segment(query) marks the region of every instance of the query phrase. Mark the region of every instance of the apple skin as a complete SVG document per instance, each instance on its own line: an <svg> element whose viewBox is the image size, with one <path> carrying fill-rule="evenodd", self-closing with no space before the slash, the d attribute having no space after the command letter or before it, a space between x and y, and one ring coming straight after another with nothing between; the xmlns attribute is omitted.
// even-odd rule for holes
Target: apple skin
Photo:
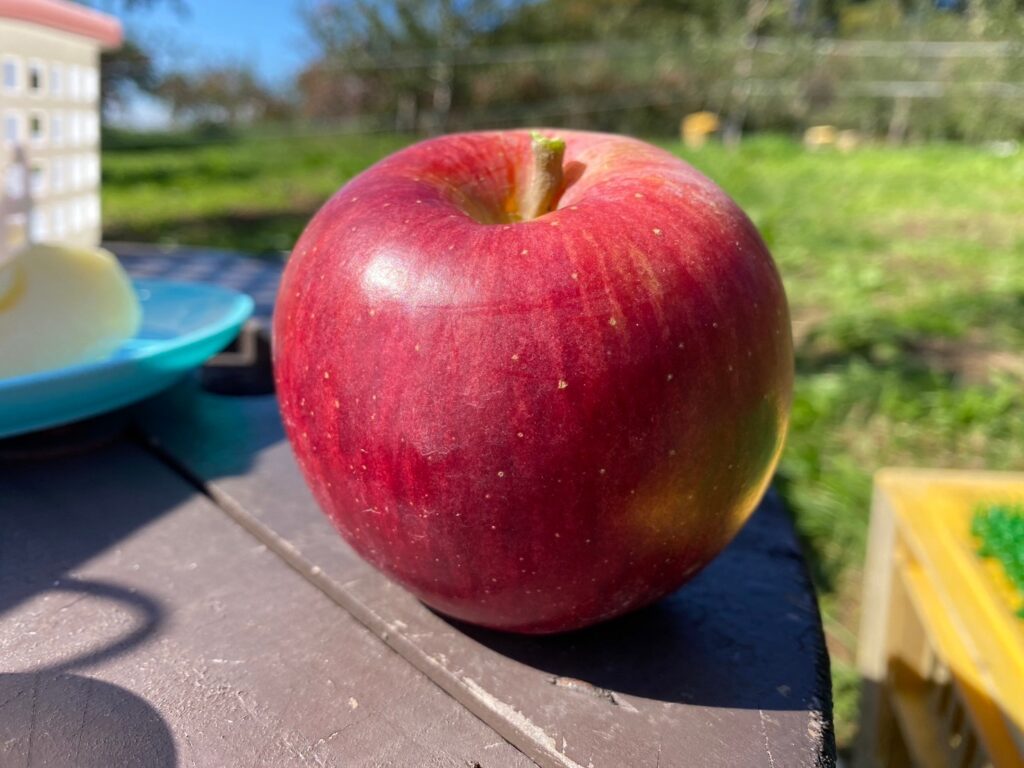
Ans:
<svg viewBox="0 0 1024 768"><path fill-rule="evenodd" d="M674 156L638 140L593 132L556 132L565 142L566 188L554 211L528 221L501 224L501 212L532 161L528 131L446 135L411 146L378 163L346 184L309 222L285 270L274 321L275 370L282 415L300 466L321 508L360 555L442 614L487 627L526 633L551 633L587 626L643 606L675 590L723 549L757 507L783 446L791 398L794 362L788 310L780 275L753 224L717 185Z"/></svg>

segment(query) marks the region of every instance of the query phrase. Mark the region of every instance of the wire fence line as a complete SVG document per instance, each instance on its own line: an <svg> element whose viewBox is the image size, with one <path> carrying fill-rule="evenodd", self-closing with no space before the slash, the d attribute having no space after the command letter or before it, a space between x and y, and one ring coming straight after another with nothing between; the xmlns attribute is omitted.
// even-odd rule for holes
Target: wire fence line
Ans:
<svg viewBox="0 0 1024 768"><path fill-rule="evenodd" d="M685 46L633 41L607 41L603 42L523 44L488 47L413 49L399 51L383 56L362 56L338 58L332 64L334 68L358 71L374 70L429 69L441 64L456 67L563 62L585 59L655 59L679 54ZM939 41L905 40L900 41L819 39L806 41L772 37L739 38L740 46L762 53L789 57L798 51L808 51L815 55L857 58L920 58L935 59L958 58L991 59L1024 58L1024 43L1015 41ZM697 50L736 47L736 43L727 39L708 39L703 41L688 41L687 45Z"/></svg>
<svg viewBox="0 0 1024 768"><path fill-rule="evenodd" d="M934 41L909 40L897 41L875 40L846 40L824 39L811 42L809 46L817 55L828 56L878 58L967 58L994 59L1024 57L1024 43L1013 41ZM760 37L748 42L762 52L782 55L791 54L794 48L794 41L777 38Z"/></svg>
<svg viewBox="0 0 1024 768"><path fill-rule="evenodd" d="M402 131L429 133L456 128L494 127L511 122L565 119L572 126L659 133L678 130L679 120L690 111L707 110L723 114L730 129L798 130L802 126L831 123L899 140L906 136L978 140L1015 137L1024 133L1024 41L842 40L738 35L726 37L696 37L677 42L621 40L399 50L386 54L327 57L321 64L324 72L368 82L375 97L353 108L386 123L390 112L392 125ZM926 111L911 104L931 104Z"/></svg>
<svg viewBox="0 0 1024 768"><path fill-rule="evenodd" d="M934 99L946 97L953 91L961 91L1001 99L1017 99L1024 98L1024 85L1016 83L995 81L961 81L954 83L943 81L883 81L858 80L838 84L839 90L851 95L900 99ZM745 82L756 92L765 93L784 93L795 94L801 86L800 81L789 79L750 79Z"/></svg>
<svg viewBox="0 0 1024 768"><path fill-rule="evenodd" d="M387 56L325 59L320 64L329 81L341 81L344 74L361 81L368 99L340 105L329 96L325 112L307 111L299 105L291 122L247 130L253 139L386 132L418 134L539 124L661 135L676 134L686 113L705 110L721 114L726 129L798 132L811 125L830 124L900 141L906 138L957 138L972 141L1018 139L1024 134L1024 44L1014 41L845 40L738 37L698 38L676 44L618 41L405 50ZM226 138L198 137L195 143L216 143Z"/></svg>

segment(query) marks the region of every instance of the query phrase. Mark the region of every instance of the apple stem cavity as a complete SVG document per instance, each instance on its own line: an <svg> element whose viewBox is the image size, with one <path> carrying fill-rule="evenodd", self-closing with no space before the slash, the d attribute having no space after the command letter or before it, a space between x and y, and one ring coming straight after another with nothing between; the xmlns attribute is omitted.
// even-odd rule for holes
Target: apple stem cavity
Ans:
<svg viewBox="0 0 1024 768"><path fill-rule="evenodd" d="M533 130L531 134L531 149L533 162L529 172L528 181L521 193L518 208L521 220L531 220L550 212L562 190L563 182L563 162L565 143L563 139L546 137Z"/></svg>

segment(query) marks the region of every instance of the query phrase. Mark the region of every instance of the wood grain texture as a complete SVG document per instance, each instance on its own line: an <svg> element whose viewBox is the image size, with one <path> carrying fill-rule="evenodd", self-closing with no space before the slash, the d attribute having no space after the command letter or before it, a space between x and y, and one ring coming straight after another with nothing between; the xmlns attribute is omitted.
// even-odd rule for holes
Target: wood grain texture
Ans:
<svg viewBox="0 0 1024 768"><path fill-rule="evenodd" d="M137 445L124 441L75 455L0 463L0 766L42 766L90 768L204 766L396 766L440 768L525 768L532 763L377 639L164 464Z"/></svg>
<svg viewBox="0 0 1024 768"><path fill-rule="evenodd" d="M226 511L410 662L541 765L574 768L700 766L814 766L835 764L828 662L813 592L790 524L778 500L770 496L731 547L688 586L649 609L599 627L558 637L524 638L458 625L437 615L363 563L340 538L317 509L299 473L282 433L274 398L217 398L188 383L137 410L142 429L169 460L204 486Z"/></svg>

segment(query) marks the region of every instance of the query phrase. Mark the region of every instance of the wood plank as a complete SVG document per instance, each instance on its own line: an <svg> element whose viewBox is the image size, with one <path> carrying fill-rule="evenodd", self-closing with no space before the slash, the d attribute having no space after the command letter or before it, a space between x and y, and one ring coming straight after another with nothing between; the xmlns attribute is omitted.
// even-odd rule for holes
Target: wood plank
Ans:
<svg viewBox="0 0 1024 768"><path fill-rule="evenodd" d="M558 637L524 638L457 625L434 613L361 561L318 512L284 439L274 398L227 398L204 394L189 382L137 410L142 429L165 456L204 485L226 510L382 639L539 764L563 768L636 766L811 766L835 764L828 662L816 603L790 523L776 498L770 496L731 547L692 583L654 607L597 628Z"/></svg>
<svg viewBox="0 0 1024 768"><path fill-rule="evenodd" d="M0 461L0 764L4 766L81 766L169 768L176 766L391 766L464 768L468 766L525 768L534 764L404 661L153 455L136 444L120 441L99 449L59 458Z"/></svg>

